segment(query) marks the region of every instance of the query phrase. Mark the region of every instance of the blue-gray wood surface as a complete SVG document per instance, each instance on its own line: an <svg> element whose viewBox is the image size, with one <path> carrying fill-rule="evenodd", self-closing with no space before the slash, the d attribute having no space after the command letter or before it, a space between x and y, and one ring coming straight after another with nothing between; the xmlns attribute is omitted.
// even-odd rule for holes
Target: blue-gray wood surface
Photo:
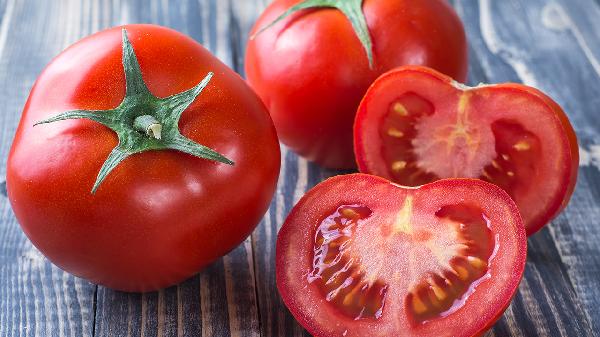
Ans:
<svg viewBox="0 0 600 337"><path fill-rule="evenodd" d="M274 252L276 233L290 209L304 192L326 177L336 174L309 163L282 147L282 170L278 188L270 209L252 236L234 251L194 277L174 287L150 294L125 294L91 284L68 274L50 264L30 243L20 229L6 198L4 181L7 154L27 95L36 77L53 56L80 38L105 28L126 23L155 23L171 27L193 37L243 75L243 57L248 31L268 0L0 0L0 193L0 273L0 336L307 336L283 306L276 289L274 275ZM470 42L470 85L482 82L520 82L538 87L556 99L566 110L578 134L581 154L579 182L569 207L547 227L529 240L530 246L526 272L518 293L509 309L487 336L600 336L600 114L600 0L453 0L453 4L464 21Z"/></svg>

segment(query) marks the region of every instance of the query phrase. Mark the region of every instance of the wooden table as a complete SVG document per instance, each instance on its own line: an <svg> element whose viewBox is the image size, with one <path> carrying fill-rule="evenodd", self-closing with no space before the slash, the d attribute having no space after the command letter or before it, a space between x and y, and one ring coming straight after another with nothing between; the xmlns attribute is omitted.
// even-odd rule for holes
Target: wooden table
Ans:
<svg viewBox="0 0 600 337"><path fill-rule="evenodd" d="M29 242L17 224L7 199L4 180L7 155L22 108L35 78L50 60L67 46L85 36L105 28L126 23L145 22L169 26L198 40L238 72L243 73L244 50L248 31L267 1L255 0L0 0L0 162L0 322L0 336L297 336L308 335L295 322L281 302L275 286L274 259L276 234L289 210L305 191L325 178L338 173L324 170L300 158L283 147L281 179L269 211L252 236L232 252L196 276L179 285L155 293L131 294L116 292L73 277L50 264ZM600 103L600 0L453 0L453 4L465 23L470 43L470 83L514 81L536 86L551 95L565 108L578 134L581 148L581 166L578 185L570 205L552 224L529 240L529 254L526 272L518 293L509 309L488 336L600 336Z"/></svg>

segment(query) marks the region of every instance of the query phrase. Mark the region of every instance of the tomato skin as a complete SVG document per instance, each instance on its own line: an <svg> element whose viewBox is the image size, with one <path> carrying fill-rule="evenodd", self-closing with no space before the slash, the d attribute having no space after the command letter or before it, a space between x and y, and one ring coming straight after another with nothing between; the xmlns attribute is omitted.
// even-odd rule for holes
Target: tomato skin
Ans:
<svg viewBox="0 0 600 337"><path fill-rule="evenodd" d="M385 164L379 160L376 148L380 146L370 138L368 129L372 129L377 126L381 117L377 115L374 102L384 95L391 95L390 89L394 88L396 95L400 95L407 88L398 88L405 80L414 81L409 91L424 96L431 96L440 111L454 103L456 94L469 92L478 97L479 110L470 113L485 116L489 123L506 117L507 113L498 107L502 97L509 97L515 100L522 100L522 114L508 114L511 118L523 123L536 118L545 118L537 124L549 124L553 130L559 130L552 134L537 134L544 144L552 139L554 146L548 146L544 153L546 162L538 157L539 170L537 174L542 177L527 177L532 181L526 181L520 185L533 188L528 194L529 200L535 199L534 193L543 194L540 186L552 186L551 190L545 193L551 195L551 200L543 203L524 202L512 195L520 209L525 221L528 236L533 235L558 215L567 205L576 185L579 162L578 141L574 130L562 108L549 97L537 89L522 84L508 83L481 86L472 88L460 85L451 78L430 68L415 66L407 66L394 69L380 76L369 89L358 109L354 127L354 141L357 164L361 172L378 175L393 180L386 171ZM535 106L538 112L535 118L528 106ZM419 84L420 88L415 88L414 82Z"/></svg>
<svg viewBox="0 0 600 337"><path fill-rule="evenodd" d="M211 70L216 74L209 85L183 114L179 126L184 136L222 153L235 162L233 167L173 151L149 151L129 157L110 174L95 194L89 193L100 168L117 141L116 134L100 124L87 120L71 120L33 127L36 122L71 109L112 109L120 103L126 93L122 61L121 27L105 30L77 42L54 59L40 75L29 96L8 158L7 179L8 195L16 216L24 231L38 249L60 268L98 284L125 291L151 291L180 282L235 247L249 235L267 210L277 182L280 164L279 145L274 127L263 104L241 78L192 39L170 29L152 25L126 25L126 29L139 61L144 79L152 93L159 97L166 97L193 87Z"/></svg>
<svg viewBox="0 0 600 337"><path fill-rule="evenodd" d="M475 179L451 179L441 180L415 189L396 185L380 177L364 174L352 174L331 178L321 183L307 193L292 210L278 234L276 256L276 278L278 289L284 302L298 322L313 335L318 337L351 336L481 336L502 316L516 292L525 267L527 247L526 233L516 205L503 190L491 184ZM373 214L393 212L398 209L406 195L414 196L417 209L421 208L422 214L437 210L440 203L478 202L492 221L491 228L495 236L501 240L490 265L492 269L488 280L480 284L467 299L463 307L444 317L437 318L420 326L411 326L398 319L404 314L396 296L389 295L380 320L356 320L344 316L318 293L306 279L312 260L312 242L314 238L314 226L323 219L324 213L341 204L358 204L365 205L373 210ZM362 226L377 226L378 220ZM395 285L390 284L390 293Z"/></svg>
<svg viewBox="0 0 600 337"><path fill-rule="evenodd" d="M282 142L307 159L329 168L354 168L355 164L352 143L352 125L357 107L368 86L381 74L397 66L409 64L427 65L437 69L461 81L466 79L468 61L466 39L461 21L447 2L438 0L413 1L403 0L364 0L363 9L374 46L374 68L370 69L366 54L348 20L340 11L333 9L317 9L300 12L268 29L249 41L246 57L246 73L249 82L263 100L271 114ZM256 33L299 0L276 0L266 10L258 20L251 34Z"/></svg>

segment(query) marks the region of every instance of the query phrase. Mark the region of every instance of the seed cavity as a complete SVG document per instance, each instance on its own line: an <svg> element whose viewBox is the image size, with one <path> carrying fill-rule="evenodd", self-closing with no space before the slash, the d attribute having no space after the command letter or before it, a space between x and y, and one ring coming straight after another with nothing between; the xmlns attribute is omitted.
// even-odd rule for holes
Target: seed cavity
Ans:
<svg viewBox="0 0 600 337"><path fill-rule="evenodd" d="M535 134L528 130L518 121L507 119L502 119L493 122L491 126L495 141L495 150L497 154L496 158L485 167L479 178L487 181L499 186L509 193L511 197L515 198L514 194L519 185L521 177L529 177L537 175L538 166L539 166L538 160L541 149L541 141Z"/></svg>
<svg viewBox="0 0 600 337"><path fill-rule="evenodd" d="M482 174L484 177L490 180L493 180L492 176L489 173L486 169L483 169Z"/></svg>
<svg viewBox="0 0 600 337"><path fill-rule="evenodd" d="M526 151L530 149L531 147L530 143L526 141L523 140L518 142L514 145L513 146L514 149L518 151Z"/></svg>
<svg viewBox="0 0 600 337"><path fill-rule="evenodd" d="M356 211L351 208L342 208L340 211L341 215L346 218L351 219L356 219L360 217L360 214Z"/></svg>
<svg viewBox="0 0 600 337"><path fill-rule="evenodd" d="M414 294L412 299L413 309L415 313L420 314L426 313L428 309L427 307L419 297L419 295L418 294Z"/></svg>
<svg viewBox="0 0 600 337"><path fill-rule="evenodd" d="M347 316L355 320L364 319L378 319L382 316L388 285L379 280L368 278L358 263L348 256L348 250L352 242L353 232L360 221L370 216L371 210L366 207L358 205L342 205L320 223L316 230L314 242L314 252L312 269L307 277L308 283L316 283L322 292L326 300Z"/></svg>
<svg viewBox="0 0 600 337"><path fill-rule="evenodd" d="M422 170L417 165L417 158L414 152L415 145L412 142L417 134L417 126L420 119L434 114L434 107L432 103L414 92L407 92L400 95L390 102L383 120L379 127L379 135L384 146L381 147L381 154L387 164L389 175L393 181L404 185L413 186L417 186L435 180L435 176ZM398 164L404 162L407 164Z"/></svg>
<svg viewBox="0 0 600 337"><path fill-rule="evenodd" d="M404 137L404 133L396 128L392 127L388 129L387 134L392 137L396 138L400 138Z"/></svg>
<svg viewBox="0 0 600 337"><path fill-rule="evenodd" d="M398 102L396 102L393 106L393 110L398 114L403 117L405 117L409 115L409 111L407 109L402 103Z"/></svg>
<svg viewBox="0 0 600 337"><path fill-rule="evenodd" d="M407 166L407 162L405 161L397 161L392 164L392 170L395 171L400 171L406 168Z"/></svg>
<svg viewBox="0 0 600 337"><path fill-rule="evenodd" d="M465 268L461 266L454 266L453 270L459 278L460 280L465 281L469 278L469 271Z"/></svg>
<svg viewBox="0 0 600 337"><path fill-rule="evenodd" d="M447 297L448 295L441 287L437 286L432 280L429 282L432 290L435 296L439 301L444 301Z"/></svg>
<svg viewBox="0 0 600 337"><path fill-rule="evenodd" d="M439 272L433 272L423 276L411 289L405 299L406 310L410 321L413 325L426 324L430 321L443 316L451 310L455 310L468 300L467 296L477 289L471 289L481 282L476 282L485 276L488 272L488 268L495 244L494 238L489 228L487 219L479 207L461 204L445 206L435 214L444 220L447 225L454 226L458 233L458 241L456 246L461 246L454 257L450 259L443 270Z"/></svg>
<svg viewBox="0 0 600 337"><path fill-rule="evenodd" d="M477 257L472 256L468 256L467 259L470 265L477 269L481 269L487 267L487 263L483 260Z"/></svg>

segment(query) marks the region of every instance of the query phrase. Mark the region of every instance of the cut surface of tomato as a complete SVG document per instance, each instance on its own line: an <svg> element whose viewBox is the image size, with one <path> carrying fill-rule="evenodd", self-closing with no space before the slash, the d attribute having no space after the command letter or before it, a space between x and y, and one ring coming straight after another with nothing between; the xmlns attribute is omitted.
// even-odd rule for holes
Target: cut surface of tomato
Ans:
<svg viewBox="0 0 600 337"><path fill-rule="evenodd" d="M503 190L492 184L477 179L445 179L416 188L402 187L379 177L363 174L352 174L328 179L307 193L290 213L278 235L276 256L277 285L284 302L298 321L314 336L478 336L492 326L509 304L517 288L524 269L526 254L526 232L516 205Z"/></svg>
<svg viewBox="0 0 600 337"><path fill-rule="evenodd" d="M561 107L538 90L519 84L484 85L472 88L467 87L436 71L425 67L401 67L383 75L369 89L358 110L354 128L355 153L360 171L381 176L403 185L416 186L440 179L454 177L477 178L499 185L515 200L524 219L528 235L535 233L558 214L568 203L576 182L578 165L578 146L574 131Z"/></svg>

